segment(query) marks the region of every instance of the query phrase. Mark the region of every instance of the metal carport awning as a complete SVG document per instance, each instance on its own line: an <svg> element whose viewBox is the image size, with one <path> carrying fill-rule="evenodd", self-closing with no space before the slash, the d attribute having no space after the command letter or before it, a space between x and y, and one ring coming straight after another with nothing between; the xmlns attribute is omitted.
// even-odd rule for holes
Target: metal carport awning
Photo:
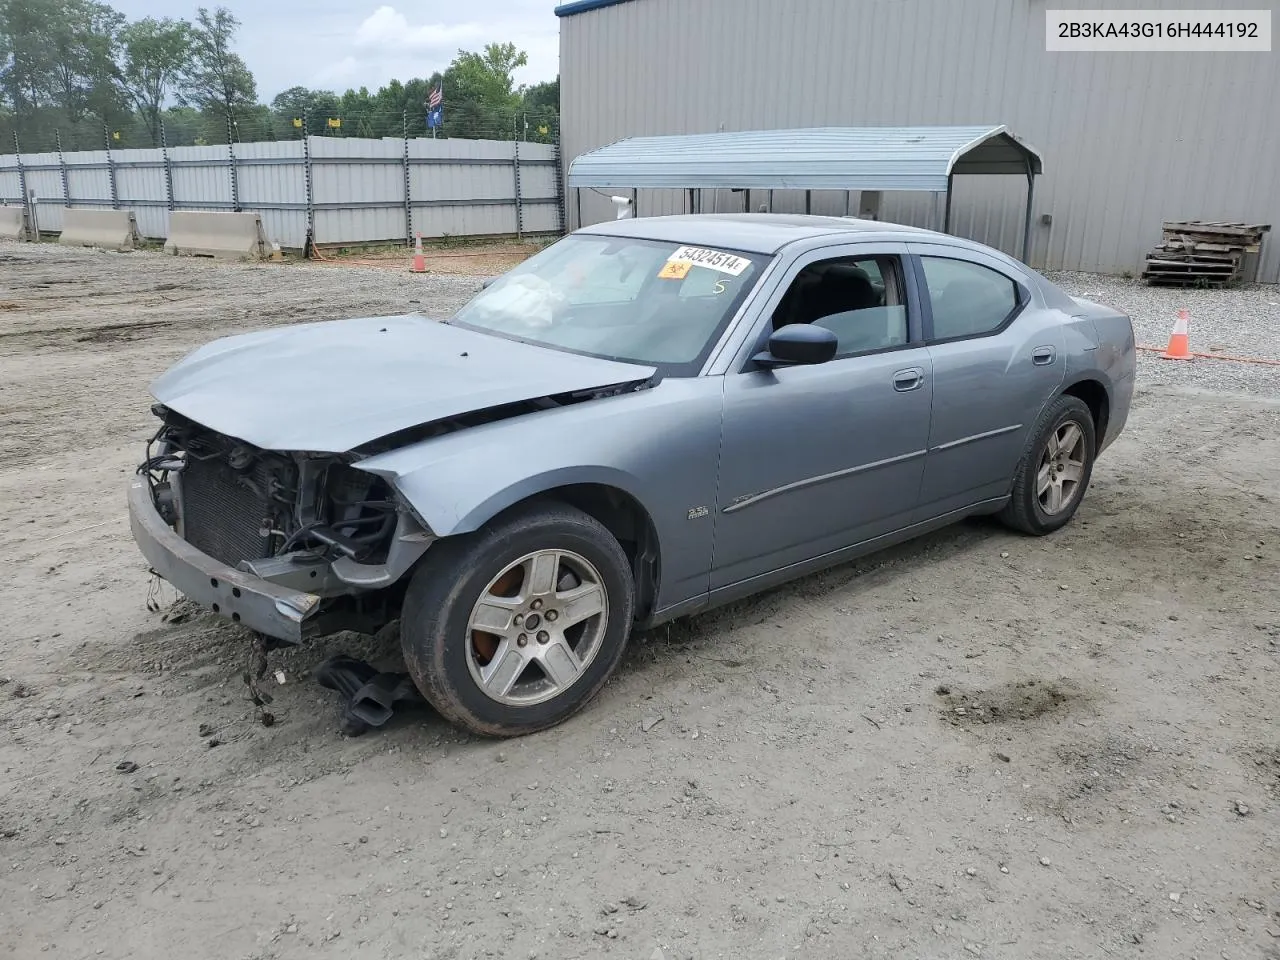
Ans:
<svg viewBox="0 0 1280 960"><path fill-rule="evenodd" d="M1003 125L895 127L827 127L627 138L582 155L571 161L566 182L570 189L600 187L642 189L830 190L946 192L944 230L949 232L953 178L957 175L1024 175L1028 180L1022 251L1024 261L1028 251L1035 176L1043 172L1040 152L1015 136Z"/></svg>

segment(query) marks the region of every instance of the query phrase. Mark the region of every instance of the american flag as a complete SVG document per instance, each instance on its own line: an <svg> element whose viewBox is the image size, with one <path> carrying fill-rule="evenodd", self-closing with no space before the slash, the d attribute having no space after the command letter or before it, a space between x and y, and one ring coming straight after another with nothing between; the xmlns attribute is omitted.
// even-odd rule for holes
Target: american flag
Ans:
<svg viewBox="0 0 1280 960"><path fill-rule="evenodd" d="M431 91L427 103L428 109L434 109L438 107L443 103L442 83Z"/></svg>

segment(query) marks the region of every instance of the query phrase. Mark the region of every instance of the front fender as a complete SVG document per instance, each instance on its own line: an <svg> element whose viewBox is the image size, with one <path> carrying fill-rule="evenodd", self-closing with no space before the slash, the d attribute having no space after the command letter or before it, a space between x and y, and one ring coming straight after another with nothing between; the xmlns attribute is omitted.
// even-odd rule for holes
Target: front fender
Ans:
<svg viewBox="0 0 1280 960"><path fill-rule="evenodd" d="M435 496L439 489L438 479L423 471L414 472L396 481L397 488L416 510L424 509L423 518L440 537L474 532L508 507L537 495L562 487L576 484L597 483L622 490L644 504L641 479L626 471L605 465L594 464L556 467L533 474L505 477L508 485L500 486L492 474L490 482L474 486L474 492L485 498L475 503L475 495L456 501L448 512L431 506L439 503Z"/></svg>
<svg viewBox="0 0 1280 960"><path fill-rule="evenodd" d="M713 541L723 388L721 378L666 379L650 389L566 406L461 430L362 460L353 466L383 476L437 536L445 537L473 532L503 510L530 497L570 484L601 484L631 495L649 514L661 549L662 581L657 599L660 608L707 591Z"/></svg>

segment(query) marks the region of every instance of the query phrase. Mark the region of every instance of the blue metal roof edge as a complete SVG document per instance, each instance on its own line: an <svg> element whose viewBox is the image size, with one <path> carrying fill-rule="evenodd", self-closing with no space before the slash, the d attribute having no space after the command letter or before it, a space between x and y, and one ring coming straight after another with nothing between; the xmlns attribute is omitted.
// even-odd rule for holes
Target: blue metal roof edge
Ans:
<svg viewBox="0 0 1280 960"><path fill-rule="evenodd" d="M631 2L631 0L569 0L569 2L562 3L555 8L554 12L557 17L567 17L624 3Z"/></svg>
<svg viewBox="0 0 1280 960"><path fill-rule="evenodd" d="M974 125L923 127L824 127L625 137L574 158L569 164L566 181L569 188L628 186L638 188L717 187L723 188L941 190L958 163L967 154L992 139L1004 138L1028 163L1033 174L1043 173L1043 160L1038 150L1012 133L1005 125ZM784 174L775 169L748 169L754 164L739 162L737 172L688 178L708 152L747 138L799 136L804 138L877 135L912 135L911 143L933 133L942 141L933 146L950 148L944 153L916 157L908 150L898 157L888 156L873 143L873 152L859 156L856 150L836 155L789 161ZM601 156L633 143L664 141L672 145L699 140L702 155L679 154L663 160L658 170L652 162L636 164L636 156L610 157L600 170ZM844 162L845 170L832 171L829 164L836 159ZM612 179L620 167L628 167L626 179ZM919 170L921 161L935 169ZM861 145L850 141L844 148L855 148ZM719 147L705 141L721 141ZM869 162L877 169L864 169ZM925 181L939 184L930 188Z"/></svg>

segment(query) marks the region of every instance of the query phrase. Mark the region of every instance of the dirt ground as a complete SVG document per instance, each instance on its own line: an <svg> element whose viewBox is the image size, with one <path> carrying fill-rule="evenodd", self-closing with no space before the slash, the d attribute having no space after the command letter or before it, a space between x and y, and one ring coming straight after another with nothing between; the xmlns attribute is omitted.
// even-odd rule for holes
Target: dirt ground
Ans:
<svg viewBox="0 0 1280 960"><path fill-rule="evenodd" d="M266 324L373 313L448 311L478 287L476 279L309 265L235 266L0 244L0 627L0 957L25 958L660 958L1280 958L1280 389L1237 395L1180 385L1173 369L1140 387L1128 430L1100 462L1077 522L1049 539L1026 539L974 522L646 636L596 702L564 727L512 742L466 738L421 707L403 711L388 728L351 740L338 735L338 703L307 671L340 650L396 665L396 638L346 635L271 656L274 726L263 727L240 679L247 647L239 629L177 606L168 586L151 595L145 564L129 539L123 492L151 426L147 382L190 348L213 337Z"/></svg>

